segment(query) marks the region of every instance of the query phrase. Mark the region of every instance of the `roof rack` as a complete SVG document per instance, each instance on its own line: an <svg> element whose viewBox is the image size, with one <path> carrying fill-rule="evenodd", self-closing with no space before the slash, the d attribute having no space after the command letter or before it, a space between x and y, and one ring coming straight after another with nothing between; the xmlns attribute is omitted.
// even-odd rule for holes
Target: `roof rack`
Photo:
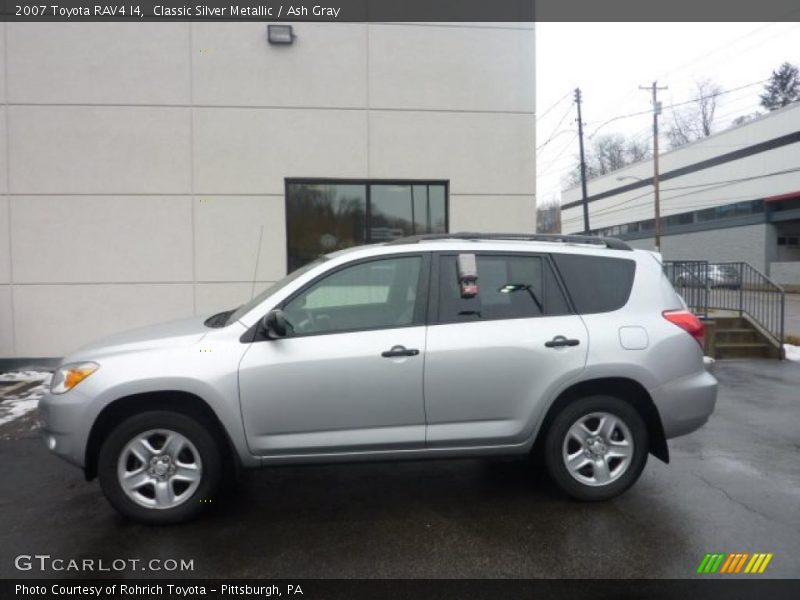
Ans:
<svg viewBox="0 0 800 600"><path fill-rule="evenodd" d="M387 242L388 245L409 244L427 241L446 240L468 240L472 241L487 240L535 241L569 243L574 244L585 244L602 245L609 249L630 251L633 249L628 244L617 238L583 235L550 234L512 233L491 233L465 232L455 232L457 233L433 234L424 234L404 237Z"/></svg>

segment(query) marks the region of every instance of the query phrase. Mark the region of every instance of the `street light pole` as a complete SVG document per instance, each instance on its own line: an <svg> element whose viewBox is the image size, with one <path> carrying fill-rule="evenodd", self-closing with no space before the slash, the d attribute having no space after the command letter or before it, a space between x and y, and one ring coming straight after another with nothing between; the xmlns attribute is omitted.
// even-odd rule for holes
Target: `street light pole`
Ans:
<svg viewBox="0 0 800 600"><path fill-rule="evenodd" d="M658 130L658 117L661 111L661 106L657 99L657 91L669 89L666 86L662 87L657 87L657 81L653 81L652 86L640 86L640 89L651 91L653 108L653 131L654 149L653 153L654 165L654 176L653 180L654 190L654 218L655 240L655 250L660 252L661 246L660 205L659 161Z"/></svg>

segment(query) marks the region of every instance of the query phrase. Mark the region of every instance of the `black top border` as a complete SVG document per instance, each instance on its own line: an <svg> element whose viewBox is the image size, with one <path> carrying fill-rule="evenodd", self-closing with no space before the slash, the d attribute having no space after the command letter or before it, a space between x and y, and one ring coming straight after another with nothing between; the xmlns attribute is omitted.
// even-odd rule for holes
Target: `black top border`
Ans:
<svg viewBox="0 0 800 600"><path fill-rule="evenodd" d="M280 21L355 22L503 23L562 22L680 22L793 21L800 20L800 7L796 0L673 0L667 2L659 0L311 0L105 0L0 0L0 20L7 22L76 21L110 22L195 21L253 21L276 22Z"/></svg>

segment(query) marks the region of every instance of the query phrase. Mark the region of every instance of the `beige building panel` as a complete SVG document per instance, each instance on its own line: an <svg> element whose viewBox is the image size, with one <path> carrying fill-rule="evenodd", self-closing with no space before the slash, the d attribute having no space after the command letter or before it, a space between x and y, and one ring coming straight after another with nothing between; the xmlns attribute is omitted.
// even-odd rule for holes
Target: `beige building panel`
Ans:
<svg viewBox="0 0 800 600"><path fill-rule="evenodd" d="M364 107L366 103L366 26L361 24L337 24L293 23L296 38L292 46L270 45L267 40L267 27L265 23L193 23L192 42L193 96L195 104L231 106L346 107Z"/></svg>
<svg viewBox="0 0 800 600"><path fill-rule="evenodd" d="M243 109L205 108L194 110L194 159L195 191L199 194L284 194L284 177L316 177L347 178L364 177L367 173L367 149L366 116L362 111L339 110Z"/></svg>
<svg viewBox="0 0 800 600"><path fill-rule="evenodd" d="M8 193L8 174L7 137L7 121L6 116L8 108L5 106L0 107L0 193Z"/></svg>
<svg viewBox="0 0 800 600"><path fill-rule="evenodd" d="M272 281L282 278L286 270L286 236L284 196L198 196L195 201L195 255L197 280L204 282L222 281L237 282L252 281L254 277L260 281Z"/></svg>
<svg viewBox="0 0 800 600"><path fill-rule="evenodd" d="M190 193L190 109L139 107L90 107L16 106L10 108L8 142L11 158L9 169L11 191L15 193L42 194L79 194Z"/></svg>
<svg viewBox="0 0 800 600"><path fill-rule="evenodd" d="M11 274L10 238L9 211L9 199L4 196L0 196L0 284L10 282Z"/></svg>
<svg viewBox="0 0 800 600"><path fill-rule="evenodd" d="M535 232L535 201L533 196L466 196L450 195L450 232L464 231L488 233L495 232Z"/></svg>
<svg viewBox="0 0 800 600"><path fill-rule="evenodd" d="M7 285L0 285L0 358L14 356L13 331L13 324L11 303L11 287Z"/></svg>
<svg viewBox="0 0 800 600"><path fill-rule="evenodd" d="M0 65L6 65L6 27L2 27L0 30ZM0 102L7 102L7 85L5 69L0 72Z"/></svg>
<svg viewBox="0 0 800 600"><path fill-rule="evenodd" d="M369 57L370 107L387 108L535 112L534 80L534 35L531 29L498 29L484 28L477 32L475 28L402 25L369 25Z"/></svg>
<svg viewBox="0 0 800 600"><path fill-rule="evenodd" d="M116 332L180 318L193 316L193 286L189 284L104 284L100 285L18 285L13 288L17 356L54 357L62 356L84 345Z"/></svg>
<svg viewBox="0 0 800 600"><path fill-rule="evenodd" d="M188 104L190 100L189 27L187 23L37 23L8 23L8 80L9 101L16 103L97 104Z"/></svg>
<svg viewBox="0 0 800 600"><path fill-rule="evenodd" d="M85 196L16 196L11 199L15 283L176 282L192 281L192 231L191 198L187 196Z"/></svg>
<svg viewBox="0 0 800 600"><path fill-rule="evenodd" d="M374 178L450 179L450 194L484 194L488 195L533 194L535 189L534 158L534 130L535 120L533 115L394 111L371 111L370 116L370 176Z"/></svg>
<svg viewBox="0 0 800 600"><path fill-rule="evenodd" d="M272 284L269 282L257 282L254 287L252 283L201 283L196 286L196 314L201 315L212 314L236 307L246 302Z"/></svg>

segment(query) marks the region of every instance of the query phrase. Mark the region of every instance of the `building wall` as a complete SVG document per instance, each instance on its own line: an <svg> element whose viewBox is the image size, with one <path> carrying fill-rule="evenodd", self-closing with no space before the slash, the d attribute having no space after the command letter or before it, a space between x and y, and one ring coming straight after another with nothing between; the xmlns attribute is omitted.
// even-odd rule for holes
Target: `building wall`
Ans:
<svg viewBox="0 0 800 600"><path fill-rule="evenodd" d="M228 308L244 301L257 289L283 276L286 269L284 177L449 179L450 230L535 230L534 25L296 24L293 46L269 46L264 23L49 24L16 22L0 29L0 314L0 357L57 356L112 331Z"/></svg>
<svg viewBox="0 0 800 600"><path fill-rule="evenodd" d="M800 262L795 261L791 262L773 262L770 266L770 278L776 283L782 286L786 291L795 292L800 291Z"/></svg>
<svg viewBox="0 0 800 600"><path fill-rule="evenodd" d="M712 262L744 261L767 274L770 258L767 254L767 242L775 226L771 224L758 224L739 227L707 230L699 232L670 235L661 235L661 252L665 260L706 260ZM654 250L654 237L626 241L632 247L650 250Z"/></svg>
<svg viewBox="0 0 800 600"><path fill-rule="evenodd" d="M660 155L660 171L663 175L735 152L755 148L762 144L794 134L794 142L772 147L766 146L759 152L666 179L662 179L660 187L661 217L800 191L800 166L797 161L800 148L800 102L763 116L747 124L725 130L699 141ZM589 202L590 225L593 230L654 218L653 161L647 160L589 181L587 186L589 198L603 194L608 196ZM569 206L581 199L581 187L573 187L562 192L562 229L566 234L583 231L583 206ZM647 180L638 185L636 179Z"/></svg>

